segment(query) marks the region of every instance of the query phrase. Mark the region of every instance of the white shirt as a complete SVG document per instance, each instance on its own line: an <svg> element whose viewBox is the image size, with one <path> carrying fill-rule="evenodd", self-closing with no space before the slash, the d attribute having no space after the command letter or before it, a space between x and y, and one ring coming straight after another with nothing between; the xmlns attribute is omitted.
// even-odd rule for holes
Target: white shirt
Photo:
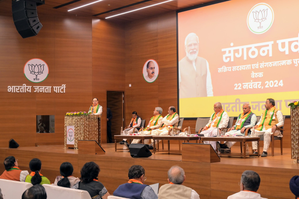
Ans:
<svg viewBox="0 0 299 199"><path fill-rule="evenodd" d="M141 124L141 118L140 117L138 118L136 123L138 124L135 125L131 127L134 128L138 127L139 128ZM130 128L130 124L131 124L130 122L129 126Z"/></svg>
<svg viewBox="0 0 299 199"><path fill-rule="evenodd" d="M284 124L283 115L281 111L279 111L281 110L277 111L276 115L277 115L278 122L277 125L276 123L277 127L282 127ZM261 122L262 124L263 116L264 118L263 114L262 114L258 123L257 124L258 126ZM275 119L275 116L273 116L273 119Z"/></svg>
<svg viewBox="0 0 299 199"><path fill-rule="evenodd" d="M91 115L102 115L102 107L103 106L99 105L99 109L98 109L97 113ZM90 109L88 113L91 113L91 109Z"/></svg>
<svg viewBox="0 0 299 199"><path fill-rule="evenodd" d="M249 191L241 191L239 192L238 192L234 194L227 197L227 199L268 199L266 198L262 198L260 194L255 192Z"/></svg>
<svg viewBox="0 0 299 199"><path fill-rule="evenodd" d="M163 118L162 115L158 120L156 124L157 125L155 125L151 127L150 126L150 122L147 127L151 128L149 129L154 129L158 128L162 126L162 122Z"/></svg>
<svg viewBox="0 0 299 199"><path fill-rule="evenodd" d="M229 117L227 113L227 112L224 111L220 122L218 126L218 128L226 128L228 125ZM210 129L213 125L212 119L213 113L210 118L209 122L206 126L211 122Z"/></svg>
<svg viewBox="0 0 299 199"><path fill-rule="evenodd" d="M191 195L190 199L200 199L200 197L198 193L194 190L192 188Z"/></svg>
<svg viewBox="0 0 299 199"><path fill-rule="evenodd" d="M167 115L163 118L162 123L165 123L163 124L167 126L170 125L174 125L178 123L179 119L179 117L177 113L176 115L173 119L169 121L168 119L167 121Z"/></svg>

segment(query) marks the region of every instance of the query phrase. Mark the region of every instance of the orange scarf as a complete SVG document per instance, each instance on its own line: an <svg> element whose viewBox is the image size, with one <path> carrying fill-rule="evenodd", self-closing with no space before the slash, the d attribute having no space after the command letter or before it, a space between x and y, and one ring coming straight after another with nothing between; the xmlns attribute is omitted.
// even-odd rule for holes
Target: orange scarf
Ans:
<svg viewBox="0 0 299 199"><path fill-rule="evenodd" d="M131 179L127 182L129 183L142 184L143 184L143 183L139 181L134 179Z"/></svg>
<svg viewBox="0 0 299 199"><path fill-rule="evenodd" d="M31 172L30 175L31 176L33 177L34 176L36 172ZM39 171L39 175L42 176L44 176L40 173Z"/></svg>
<svg viewBox="0 0 299 199"><path fill-rule="evenodd" d="M207 129L211 127L212 124L212 127L218 127L219 124L222 118L222 116L224 112L223 108L221 111L216 114L214 113L211 118L211 121L208 123L207 128Z"/></svg>
<svg viewBox="0 0 299 199"><path fill-rule="evenodd" d="M244 115L244 113L241 114L238 119L239 119L237 123L236 124L235 130L239 130L243 127L244 123L247 119L251 113L251 111L248 112L248 113Z"/></svg>
<svg viewBox="0 0 299 199"><path fill-rule="evenodd" d="M149 123L149 127L146 127L145 131L146 130L152 130L148 128L156 125L158 121L161 116L160 114L155 116L154 116L150 119Z"/></svg>
<svg viewBox="0 0 299 199"><path fill-rule="evenodd" d="M137 118L133 118L131 119L130 124L131 125L131 123L132 123L132 126L134 126L137 125ZM133 123L132 123L133 122Z"/></svg>
<svg viewBox="0 0 299 199"><path fill-rule="evenodd" d="M167 120L170 121L178 114L176 112L171 115L168 114L166 117ZM164 124L161 126L166 127L173 128L173 125L169 125L165 126L167 125L164 126ZM159 128L162 129L162 128L163 127Z"/></svg>
<svg viewBox="0 0 299 199"><path fill-rule="evenodd" d="M91 111L91 113L96 114L97 113L99 108L99 104L95 105L97 106L93 106L93 105L90 107Z"/></svg>
<svg viewBox="0 0 299 199"><path fill-rule="evenodd" d="M272 128L272 126L278 123L277 114L278 108L277 110L275 106L268 110L265 110L263 113L263 117L261 121L262 121L259 125L257 129L257 130L262 131L262 130L264 126L266 130L270 128Z"/></svg>

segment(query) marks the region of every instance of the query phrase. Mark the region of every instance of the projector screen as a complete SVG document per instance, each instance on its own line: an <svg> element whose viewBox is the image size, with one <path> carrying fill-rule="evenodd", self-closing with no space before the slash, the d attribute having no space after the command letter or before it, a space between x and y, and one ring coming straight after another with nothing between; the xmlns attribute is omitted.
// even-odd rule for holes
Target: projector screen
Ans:
<svg viewBox="0 0 299 199"><path fill-rule="evenodd" d="M279 0L232 0L178 13L178 88L180 117L188 118L203 117L210 117L213 112L213 103L221 102L225 111L231 116L238 116L242 109L242 105L246 102L250 103L252 111L259 116L265 109L264 105L267 98L273 98L276 102L276 107L282 111L285 116L290 114L288 103L299 99L299 28L298 24L299 14L298 10L299 4L298 0L283 1Z"/></svg>

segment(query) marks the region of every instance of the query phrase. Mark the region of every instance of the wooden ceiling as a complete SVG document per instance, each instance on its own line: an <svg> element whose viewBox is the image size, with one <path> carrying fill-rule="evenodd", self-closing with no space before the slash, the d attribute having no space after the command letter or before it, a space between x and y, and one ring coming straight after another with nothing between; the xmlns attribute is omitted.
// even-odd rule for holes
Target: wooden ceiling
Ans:
<svg viewBox="0 0 299 199"><path fill-rule="evenodd" d="M84 16L92 16L96 18L103 19L106 17L124 12L151 5L159 3L166 0L103 0L94 4L69 12L67 10L96 1L94 0L45 0L45 4L38 7L39 14L42 14L42 12L50 12L54 10L67 14L71 15ZM107 20L123 22L134 21L134 20L148 17L172 11L180 10L182 9L207 3L216 2L220 0L174 0L163 4L152 7L113 18ZM4 9L11 9L11 0L0 0L0 11Z"/></svg>

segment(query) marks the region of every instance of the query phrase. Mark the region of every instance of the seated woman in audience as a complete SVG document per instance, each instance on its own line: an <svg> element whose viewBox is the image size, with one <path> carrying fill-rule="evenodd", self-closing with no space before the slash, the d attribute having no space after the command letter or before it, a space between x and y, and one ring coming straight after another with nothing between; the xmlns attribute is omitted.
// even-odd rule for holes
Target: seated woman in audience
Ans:
<svg viewBox="0 0 299 199"><path fill-rule="evenodd" d="M56 185L64 187L68 187L68 188L72 187L77 183L81 180L80 179L76 177L72 176L73 172L73 167L71 163L69 162L63 162L60 167L60 172L61 176L57 176L55 180L54 185Z"/></svg>
<svg viewBox="0 0 299 199"><path fill-rule="evenodd" d="M50 182L48 178L44 176L40 173L41 167L41 161L39 159L35 158L31 160L29 164L29 167L32 172L26 177L25 182L28 182L34 184L32 185L41 184L50 184Z"/></svg>
<svg viewBox="0 0 299 199"><path fill-rule="evenodd" d="M45 188L41 185L39 184L35 184L37 185L34 185L28 189L24 191L24 193L22 195L22 199L47 199L47 196Z"/></svg>
<svg viewBox="0 0 299 199"><path fill-rule="evenodd" d="M293 194L295 195L295 199L298 199L299 197L299 176L295 175L297 176L293 176L290 181L289 184L290 189Z"/></svg>
<svg viewBox="0 0 299 199"><path fill-rule="evenodd" d="M98 181L98 175L100 171L100 169L98 165L96 163L92 162L87 162L83 167L81 170L81 176L80 180L82 180L76 184L75 184L73 188L84 190L88 191L90 195L93 199L107 199L110 194L109 193L102 183Z"/></svg>

